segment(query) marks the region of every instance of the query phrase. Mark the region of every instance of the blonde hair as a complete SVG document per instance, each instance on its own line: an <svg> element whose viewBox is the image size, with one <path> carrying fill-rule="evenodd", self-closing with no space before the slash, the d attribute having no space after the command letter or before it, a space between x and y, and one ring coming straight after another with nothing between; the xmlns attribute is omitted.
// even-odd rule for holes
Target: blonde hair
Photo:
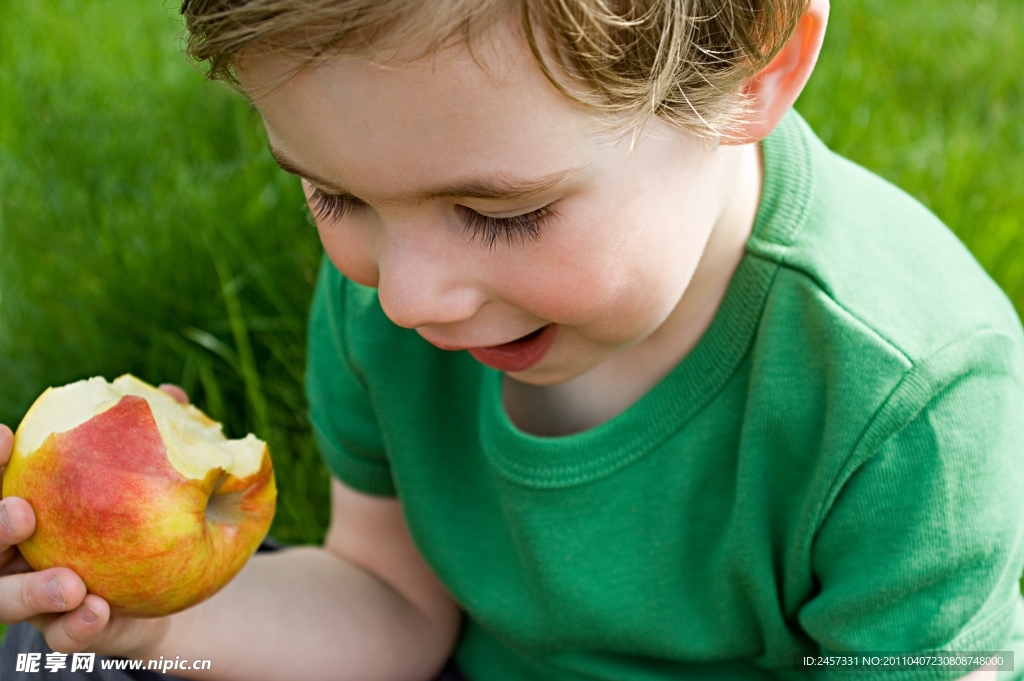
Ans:
<svg viewBox="0 0 1024 681"><path fill-rule="evenodd" d="M327 55L367 58L420 46L413 59L440 49L459 34L472 51L472 39L516 11L523 34L542 72L560 92L576 101L622 120L635 134L653 115L704 138L725 135L747 110L740 86L770 63L790 38L811 0L184 0L181 9L188 33L186 54L207 66L206 77L240 87L233 70L242 53L253 48L280 50L307 63ZM538 35L555 59L554 69L543 56Z"/></svg>

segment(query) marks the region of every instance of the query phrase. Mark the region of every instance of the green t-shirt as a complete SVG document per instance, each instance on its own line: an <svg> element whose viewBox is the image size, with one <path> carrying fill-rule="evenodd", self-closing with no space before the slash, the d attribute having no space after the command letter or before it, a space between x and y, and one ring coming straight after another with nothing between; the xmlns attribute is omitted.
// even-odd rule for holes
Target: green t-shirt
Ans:
<svg viewBox="0 0 1024 681"><path fill-rule="evenodd" d="M1017 668L1024 671L1024 605L1018 583L1024 561L1024 335L1014 307L951 232L909 195L828 150L794 111L763 144L765 176L762 200L746 251L711 325L692 351L660 382L623 413L588 431L561 437L537 437L516 429L502 407L500 374L461 352L444 352L385 318L374 290L346 280L325 258L311 313L307 382L312 422L329 471L351 487L375 495L399 495L417 548L467 614L455 659L473 681L831 678L837 673L795 670L793 652L955 651L1018 650ZM843 676L858 679L957 679L968 672L936 669Z"/></svg>

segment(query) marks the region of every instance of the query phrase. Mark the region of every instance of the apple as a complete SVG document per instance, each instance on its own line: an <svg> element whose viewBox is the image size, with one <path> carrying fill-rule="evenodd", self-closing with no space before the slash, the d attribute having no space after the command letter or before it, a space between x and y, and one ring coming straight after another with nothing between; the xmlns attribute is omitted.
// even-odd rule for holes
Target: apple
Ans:
<svg viewBox="0 0 1024 681"><path fill-rule="evenodd" d="M3 475L2 494L26 499L36 514L36 530L18 549L35 571L62 565L76 571L90 591L108 600L113 614L147 618L174 613L212 596L238 573L266 535L275 511L276 489L268 446L251 434L244 439L226 440L220 425L191 405L182 405L162 391L128 374L109 383L100 376L45 391L33 404L16 431L12 455Z"/></svg>

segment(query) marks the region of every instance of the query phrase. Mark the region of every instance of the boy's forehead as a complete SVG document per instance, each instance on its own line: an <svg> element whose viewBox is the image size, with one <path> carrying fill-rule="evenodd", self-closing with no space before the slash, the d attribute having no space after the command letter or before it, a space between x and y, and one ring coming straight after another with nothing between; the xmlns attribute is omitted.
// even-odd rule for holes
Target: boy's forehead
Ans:
<svg viewBox="0 0 1024 681"><path fill-rule="evenodd" d="M414 62L374 62L351 58L328 58L288 76L296 66L284 58L268 55L249 57L239 64L238 76L264 118L272 146L294 166L358 193L361 183L378 195L385 186L400 194L405 181L420 187L425 176L439 181L476 172L490 174L499 169L508 174L525 176L556 172L589 161L594 151L594 114L556 90L539 69L527 48L508 39L492 45L485 56L459 45Z"/></svg>

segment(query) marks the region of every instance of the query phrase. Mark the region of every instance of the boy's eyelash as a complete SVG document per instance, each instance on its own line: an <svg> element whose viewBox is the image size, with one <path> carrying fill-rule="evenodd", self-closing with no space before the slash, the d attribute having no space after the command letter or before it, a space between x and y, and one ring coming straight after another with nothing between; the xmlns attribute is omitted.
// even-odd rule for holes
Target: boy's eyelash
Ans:
<svg viewBox="0 0 1024 681"><path fill-rule="evenodd" d="M542 235L542 226L557 213L548 205L525 214L504 218L497 218L483 215L463 206L458 206L466 221L465 230L471 233L470 241L480 237L483 244L492 250L500 240L506 241L509 246L522 244L527 241L539 241ZM350 210L361 206L359 202L348 196L329 194L313 187L311 203L312 211L318 219L338 221Z"/></svg>
<svg viewBox="0 0 1024 681"><path fill-rule="evenodd" d="M323 220L340 220L352 207L351 202L348 197L326 193L316 187L312 188L311 208L316 218Z"/></svg>
<svg viewBox="0 0 1024 681"><path fill-rule="evenodd" d="M527 241L537 242L541 239L543 225L556 214L553 208L545 206L531 212L506 218L496 218L483 215L465 207L458 207L465 217L466 223L464 230L471 233L470 238L471 243L479 235L483 244L489 249L493 249L499 240L505 241L510 248L514 245L521 245Z"/></svg>

